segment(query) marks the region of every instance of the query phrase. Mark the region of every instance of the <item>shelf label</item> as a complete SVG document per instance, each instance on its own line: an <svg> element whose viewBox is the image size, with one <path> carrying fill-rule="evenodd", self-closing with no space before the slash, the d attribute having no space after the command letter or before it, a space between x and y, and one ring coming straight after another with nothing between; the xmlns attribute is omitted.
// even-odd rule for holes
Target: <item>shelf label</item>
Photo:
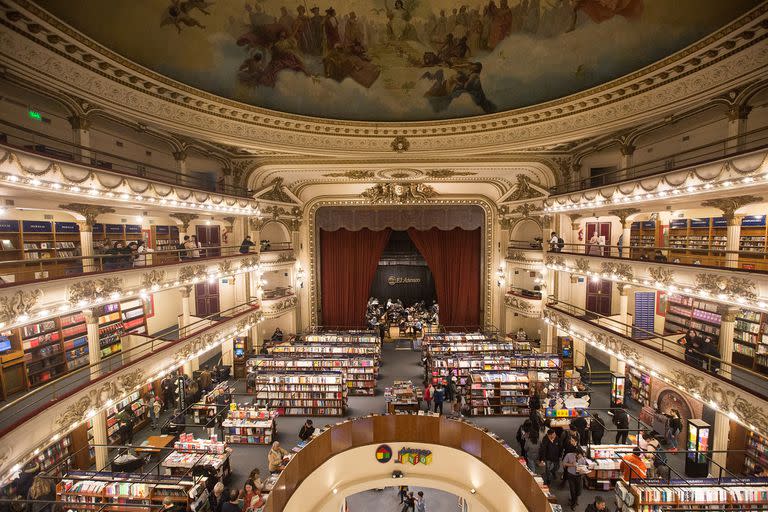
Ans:
<svg viewBox="0 0 768 512"><path fill-rule="evenodd" d="M95 223L93 226L93 233L104 233L104 225L100 223Z"/></svg>
<svg viewBox="0 0 768 512"><path fill-rule="evenodd" d="M713 226L716 227L727 227L727 219L723 217L713 218Z"/></svg>
<svg viewBox="0 0 768 512"><path fill-rule="evenodd" d="M169 226L156 226L155 229L157 235L168 235L169 233Z"/></svg>
<svg viewBox="0 0 768 512"><path fill-rule="evenodd" d="M655 221L646 221L642 222L642 227L645 229L655 229Z"/></svg>
<svg viewBox="0 0 768 512"><path fill-rule="evenodd" d="M106 233L111 234L122 234L123 232L123 225L117 224L107 224L106 227Z"/></svg>
<svg viewBox="0 0 768 512"><path fill-rule="evenodd" d="M142 226L140 225L127 225L126 224L125 229L126 234L141 234L142 232Z"/></svg>
<svg viewBox="0 0 768 512"><path fill-rule="evenodd" d="M755 215L753 216L745 216L742 220L741 226L748 227L764 227L766 223L766 215Z"/></svg>
<svg viewBox="0 0 768 512"><path fill-rule="evenodd" d="M22 226L24 232L37 233L50 233L52 230L52 226L51 222L47 221L23 221Z"/></svg>
<svg viewBox="0 0 768 512"><path fill-rule="evenodd" d="M0 220L0 232L19 232L19 220Z"/></svg>
<svg viewBox="0 0 768 512"><path fill-rule="evenodd" d="M680 229L681 228L687 228L688 226L688 219L675 219L670 221L670 228Z"/></svg>
<svg viewBox="0 0 768 512"><path fill-rule="evenodd" d="M79 233L79 227L77 223L73 222L55 222L55 229L57 233Z"/></svg>
<svg viewBox="0 0 768 512"><path fill-rule="evenodd" d="M691 219L690 227L709 227L710 225L710 218L694 218L696 219Z"/></svg>

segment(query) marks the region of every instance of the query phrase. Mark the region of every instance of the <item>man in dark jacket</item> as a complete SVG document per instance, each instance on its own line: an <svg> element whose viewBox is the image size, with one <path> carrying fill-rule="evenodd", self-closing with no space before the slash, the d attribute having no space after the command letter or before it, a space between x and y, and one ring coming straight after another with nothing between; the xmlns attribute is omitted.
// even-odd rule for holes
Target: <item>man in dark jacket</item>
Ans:
<svg viewBox="0 0 768 512"><path fill-rule="evenodd" d="M561 448L557 441L556 433L553 429L549 429L546 436L541 442L538 455L538 463L545 465L544 482L548 485L556 480L556 475L561 458Z"/></svg>
<svg viewBox="0 0 768 512"><path fill-rule="evenodd" d="M613 424L617 427L617 432L615 440L615 444L626 444L628 440L629 428L629 419L626 411L621 408L615 408L613 411Z"/></svg>
<svg viewBox="0 0 768 512"><path fill-rule="evenodd" d="M242 254L246 254L250 252L250 247L255 246L255 243L252 241L250 236L246 236L242 242L239 251Z"/></svg>
<svg viewBox="0 0 768 512"><path fill-rule="evenodd" d="M582 416L578 416L571 421L571 429L576 431L579 436L579 445L585 445L588 443L589 439L587 435L587 430L588 426L586 418Z"/></svg>
<svg viewBox="0 0 768 512"><path fill-rule="evenodd" d="M585 510L585 512L600 512L607 511L607 505L605 501L601 496L596 496L593 503L589 504Z"/></svg>
<svg viewBox="0 0 768 512"><path fill-rule="evenodd" d="M315 430L313 423L311 419L307 419L305 423L301 428L299 433L299 437L302 441L306 441L311 438Z"/></svg>
<svg viewBox="0 0 768 512"><path fill-rule="evenodd" d="M603 435L604 435L606 429L604 421L600 416L599 413L594 413L592 419L590 420L590 424L591 444L601 444Z"/></svg>
<svg viewBox="0 0 768 512"><path fill-rule="evenodd" d="M440 414L443 414L443 403L445 399L445 392L441 384L438 383L433 396L434 404L434 412L438 412L438 409Z"/></svg>

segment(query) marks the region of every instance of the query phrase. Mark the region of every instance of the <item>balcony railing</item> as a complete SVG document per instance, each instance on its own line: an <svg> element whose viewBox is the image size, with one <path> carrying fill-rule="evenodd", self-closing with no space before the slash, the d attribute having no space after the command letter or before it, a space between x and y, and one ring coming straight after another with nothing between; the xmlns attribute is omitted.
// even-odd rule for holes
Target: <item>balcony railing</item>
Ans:
<svg viewBox="0 0 768 512"><path fill-rule="evenodd" d="M254 311L258 306L258 302L250 301L229 309L201 318L186 326L166 333L160 336L150 337L130 335L132 339L138 340L138 344L104 358L100 361L72 371L41 386L27 392L0 406L0 436L14 424L20 423L25 418L43 409L88 385L97 379L102 379L136 362L165 349L207 329L246 313Z"/></svg>
<svg viewBox="0 0 768 512"><path fill-rule="evenodd" d="M115 171L120 174L153 180L165 183L236 196L248 197L248 191L242 187L228 186L209 179L198 177L191 173L182 174L176 169L169 169L145 162L131 159L95 148L75 144L67 140L40 133L23 126L0 120L0 143L7 146L20 149L43 156L59 160L88 165L101 169Z"/></svg>
<svg viewBox="0 0 768 512"><path fill-rule="evenodd" d="M702 164L728 156L732 156L752 151L768 146L768 127L764 127L737 136L724 138L708 144L702 145L623 169L592 177L581 178L550 188L550 195L556 195L574 192L668 172L680 167Z"/></svg>
<svg viewBox="0 0 768 512"><path fill-rule="evenodd" d="M564 313L593 325L610 331L652 350L683 362L688 365L715 375L763 398L768 397L768 376L754 371L748 367L724 360L720 357L694 350L686 351L681 341L686 333L670 334L664 334L632 325L625 324L613 317L605 316L559 300L551 295L545 307ZM719 344L719 341L716 337L712 342L716 348Z"/></svg>
<svg viewBox="0 0 768 512"><path fill-rule="evenodd" d="M149 252L139 255L135 253L101 254L96 255L59 258L27 259L6 261L0 262L0 289L27 283L47 281L55 279L76 277L82 275L134 269L153 268L181 263L197 263L224 257L240 255L240 246L204 246L196 250L198 255L193 258L193 251L188 249L177 249Z"/></svg>
<svg viewBox="0 0 768 512"><path fill-rule="evenodd" d="M548 247L551 254L585 255L597 257L614 258L670 264L716 268L726 268L730 270L751 271L768 271L768 253L764 247L733 251L724 249L724 241L714 243L703 241L670 246L620 245L606 245L583 243L566 243L560 251L557 247ZM739 268L726 266L729 260L737 263Z"/></svg>

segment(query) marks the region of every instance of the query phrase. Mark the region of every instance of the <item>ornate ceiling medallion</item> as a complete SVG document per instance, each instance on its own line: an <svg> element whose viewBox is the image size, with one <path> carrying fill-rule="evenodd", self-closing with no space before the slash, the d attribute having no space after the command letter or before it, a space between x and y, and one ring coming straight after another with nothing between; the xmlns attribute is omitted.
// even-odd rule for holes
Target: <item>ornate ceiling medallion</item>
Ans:
<svg viewBox="0 0 768 512"><path fill-rule="evenodd" d="M362 197L368 199L373 203L403 203L417 201L425 201L436 194L433 188L429 185L421 183L382 183L369 188L361 194Z"/></svg>
<svg viewBox="0 0 768 512"><path fill-rule="evenodd" d="M391 147L394 152L401 153L408 151L410 147L410 143L405 136L396 136L391 143Z"/></svg>

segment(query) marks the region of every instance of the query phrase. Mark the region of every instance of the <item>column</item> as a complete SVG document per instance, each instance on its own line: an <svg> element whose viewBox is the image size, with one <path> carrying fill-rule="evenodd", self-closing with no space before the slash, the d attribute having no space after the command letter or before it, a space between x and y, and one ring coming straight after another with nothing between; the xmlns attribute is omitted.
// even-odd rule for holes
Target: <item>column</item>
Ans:
<svg viewBox="0 0 768 512"><path fill-rule="evenodd" d="M187 165L186 167L187 152L183 150L172 152L172 154L176 162L177 172L175 176L175 183L180 185L183 181L183 177L187 175Z"/></svg>
<svg viewBox="0 0 768 512"><path fill-rule="evenodd" d="M106 411L102 410L96 414L91 418L92 426L94 450L95 450L95 462L97 471L108 469L108 463L109 459L107 446L108 442L107 430Z"/></svg>
<svg viewBox="0 0 768 512"><path fill-rule="evenodd" d="M620 294L619 301L619 316L618 320L622 325L623 332L622 334L628 335L631 331L628 325L629 321L628 308L628 298L630 286L622 283L616 283Z"/></svg>
<svg viewBox="0 0 768 512"><path fill-rule="evenodd" d="M179 235L180 239L179 241L183 243L183 238L188 234L191 221L199 218L198 214L182 213L173 213L168 216L179 221L180 223Z"/></svg>
<svg viewBox="0 0 768 512"><path fill-rule="evenodd" d="M631 226L632 222L628 218L640 212L640 210L636 208L621 208L623 209L612 210L607 213L618 218L622 226L622 240L620 257L625 258L630 258L631 234ZM613 256L619 256L618 252L612 249L609 253ZM617 239L615 244L611 241L609 241L609 245L619 245Z"/></svg>
<svg viewBox="0 0 768 512"><path fill-rule="evenodd" d="M186 328L191 322L191 317L190 298L192 290L192 286L184 286L179 289L181 296L182 313L179 319L179 337L182 338L188 335ZM191 376L193 371L199 369L199 359L196 357L186 362L185 361L183 370L185 374Z"/></svg>
<svg viewBox="0 0 768 512"><path fill-rule="evenodd" d="M617 177L620 179L624 179L628 178L628 169L632 166L633 162L633 155L636 148L632 144L626 143L622 143L620 146L620 150L621 156L619 160L618 170Z"/></svg>
<svg viewBox="0 0 768 512"><path fill-rule="evenodd" d="M233 173L231 169L226 167L222 168L221 172L223 179L223 187L221 191L223 193L229 194L233 194L234 190L233 189Z"/></svg>
<svg viewBox="0 0 768 512"><path fill-rule="evenodd" d="M571 244L575 244L570 246L566 247L566 251L571 252L584 252L586 247L583 243L583 240L579 240L579 230L582 229L580 221L578 219L582 217L579 215L571 215L571 227L572 233Z"/></svg>
<svg viewBox="0 0 768 512"><path fill-rule="evenodd" d="M90 122L86 116L82 115L74 115L67 118L72 128L73 138L73 143L81 148L76 148L76 159L83 163L90 164L93 153L86 148L90 148L90 136L89 132Z"/></svg>
<svg viewBox="0 0 768 512"><path fill-rule="evenodd" d="M622 224L622 245L619 256L623 258L630 258L631 236L631 228L632 222L624 220Z"/></svg>
<svg viewBox="0 0 768 512"><path fill-rule="evenodd" d="M715 411L715 417L712 434L714 438L712 445L712 451L723 451L728 449L729 441L730 419L727 415L719 411ZM727 467L726 466L727 453L712 453L712 461L723 468ZM719 476L721 470L714 464L710 464L710 473L715 477Z"/></svg>
<svg viewBox="0 0 768 512"><path fill-rule="evenodd" d="M746 144L746 139L745 134L747 130L747 120L752 107L745 105L734 105L729 110L727 114L728 120L728 139L726 143L726 152L731 153L743 150Z"/></svg>
<svg viewBox="0 0 768 512"><path fill-rule="evenodd" d="M574 367L581 368L585 365L586 353L586 342L578 338L573 338L573 348L574 354L573 358L574 362ZM579 276L575 275L569 275L570 284L569 285L569 303L575 306L579 306L579 295L581 296L581 302L584 302L586 298L584 293L579 294L578 282Z"/></svg>
<svg viewBox="0 0 768 512"><path fill-rule="evenodd" d="M727 212L726 213L727 224L726 242L725 266L729 268L738 268L739 264L740 231L741 227L742 216Z"/></svg>
<svg viewBox="0 0 768 512"><path fill-rule="evenodd" d="M94 255L93 244L93 239L92 224L85 222L78 222L80 237L80 247L82 259L83 272L92 272L100 270L103 266L100 262L94 262L93 255Z"/></svg>
<svg viewBox="0 0 768 512"><path fill-rule="evenodd" d="M738 308L726 306L720 306L718 311L721 315L719 346L720 358L723 362L720 367L720 374L727 378L731 377L732 370L731 366L734 344L734 334L735 320L739 310Z"/></svg>
<svg viewBox="0 0 768 512"><path fill-rule="evenodd" d="M89 309L82 310L86 323L87 331L86 331L88 343L90 371L91 380L98 378L101 374L101 367L100 363L102 359L101 354L98 320L98 316L94 315L93 310Z"/></svg>

